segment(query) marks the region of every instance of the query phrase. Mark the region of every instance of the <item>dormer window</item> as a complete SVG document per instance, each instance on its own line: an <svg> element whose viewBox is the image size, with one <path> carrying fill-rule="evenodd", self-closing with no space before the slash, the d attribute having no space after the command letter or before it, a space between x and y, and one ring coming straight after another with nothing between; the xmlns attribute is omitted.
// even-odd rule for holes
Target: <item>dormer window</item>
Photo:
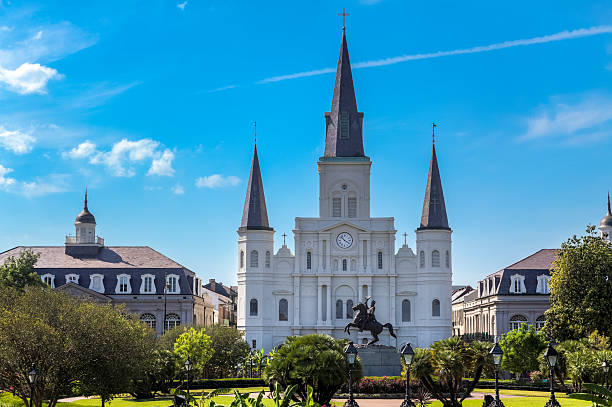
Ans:
<svg viewBox="0 0 612 407"><path fill-rule="evenodd" d="M348 139L349 137L349 129L350 131L349 124L350 124L349 117L350 117L348 112L340 112L339 118L340 124L340 139Z"/></svg>
<svg viewBox="0 0 612 407"><path fill-rule="evenodd" d="M41 276L41 280L47 285L52 288L55 288L54 279L55 281L55 276L52 274L45 274Z"/></svg>
<svg viewBox="0 0 612 407"><path fill-rule="evenodd" d="M79 275L77 274L70 274L66 275L66 283L71 283L78 284L79 279Z"/></svg>
<svg viewBox="0 0 612 407"><path fill-rule="evenodd" d="M550 289L549 284L550 280L550 276L546 275L541 275L537 277L537 285L536 292L542 294L550 294Z"/></svg>
<svg viewBox="0 0 612 407"><path fill-rule="evenodd" d="M168 289L167 293L170 294L177 294L180 292L179 281L179 276L177 275L172 274L167 276L167 285Z"/></svg>
<svg viewBox="0 0 612 407"><path fill-rule="evenodd" d="M155 280L155 276L151 274L146 274L142 276L140 291L141 294L151 294L156 292L154 280Z"/></svg>
<svg viewBox="0 0 612 407"><path fill-rule="evenodd" d="M92 274L90 277L90 282L89 289L90 289L97 292L102 293L104 292L104 287L103 282L104 276L101 274Z"/></svg>
<svg viewBox="0 0 612 407"><path fill-rule="evenodd" d="M519 274L511 275L510 293L514 293L517 294L522 293L526 293L526 290L524 282L525 278L524 276Z"/></svg>
<svg viewBox="0 0 612 407"><path fill-rule="evenodd" d="M126 274L121 274L117 276L117 283L115 291L116 294L127 294L131 293L131 286L130 282L131 276Z"/></svg>

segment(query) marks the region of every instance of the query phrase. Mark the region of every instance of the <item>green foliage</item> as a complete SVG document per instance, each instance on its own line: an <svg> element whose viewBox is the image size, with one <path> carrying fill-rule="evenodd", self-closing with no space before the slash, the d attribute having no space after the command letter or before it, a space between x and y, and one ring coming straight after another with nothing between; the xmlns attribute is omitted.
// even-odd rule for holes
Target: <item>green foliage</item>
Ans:
<svg viewBox="0 0 612 407"><path fill-rule="evenodd" d="M193 370L201 372L206 364L211 358L213 352L211 344L211 338L206 333L204 329L199 329L197 330L192 327L180 335L174 344L174 352L178 357L178 361L181 366L183 366L188 357L193 364Z"/></svg>
<svg viewBox="0 0 612 407"><path fill-rule="evenodd" d="M169 394L173 384L173 380L178 373L178 358L174 353L161 347L159 341L149 353L144 363L144 367L140 376L135 379L133 384L133 388L131 392L132 396L138 399L146 399L154 397L157 392Z"/></svg>
<svg viewBox="0 0 612 407"><path fill-rule="evenodd" d="M35 254L32 250L27 249L20 252L18 257L11 256L6 259L3 265L0 266L0 286L11 287L21 291L27 286L43 286L41 279L35 271L34 267L39 258L39 254Z"/></svg>
<svg viewBox="0 0 612 407"><path fill-rule="evenodd" d="M244 339L244 333L239 331L234 327L229 327L221 325L214 325L206 328L206 334L211 337L212 356L204 366L204 376L210 378L221 378L230 377L235 371L236 366L240 365L244 365L245 360L249 354L249 346Z"/></svg>
<svg viewBox="0 0 612 407"><path fill-rule="evenodd" d="M573 237L563 244L552 267L550 304L550 309L546 311L546 331L549 336L559 341L570 339L579 339L587 336L595 330L608 337L612 336L612 248L596 234L595 226L587 226L586 235L581 237Z"/></svg>
<svg viewBox="0 0 612 407"><path fill-rule="evenodd" d="M181 324L180 326L175 327L166 331L159 337L158 341L158 345L159 349L163 349L174 352L174 345L177 339L190 328Z"/></svg>
<svg viewBox="0 0 612 407"><path fill-rule="evenodd" d="M583 400L592 402L594 406L601 407L612 407L612 392L608 389L605 388L605 387L590 383L583 384L586 389L590 390L590 393L578 393L570 394L569 397L573 399Z"/></svg>
<svg viewBox="0 0 612 407"><path fill-rule="evenodd" d="M16 393L25 401L30 393L26 373L35 365L40 373L40 378L34 387L33 406L42 407L43 399L48 401L50 407L55 406L58 397L71 392L77 382L86 394L99 394L105 402L115 393L129 391L132 377L137 375L151 339L151 334L140 322L127 316L124 310L103 304L97 304L69 297L66 293L31 287L23 292L10 288L0 289L0 389L14 388Z"/></svg>
<svg viewBox="0 0 612 407"><path fill-rule="evenodd" d="M349 367L346 361L344 353L345 340L336 340L326 335L313 334L309 335L288 337L264 371L264 380L277 382L284 390L294 385L297 386L295 397L303 401L308 400L308 386L312 387L313 391L312 399L320 405L329 405L332 397L347 380L349 371ZM354 380L358 380L361 376L361 365L358 360L353 369Z"/></svg>
<svg viewBox="0 0 612 407"><path fill-rule="evenodd" d="M521 324L519 328L508 332L502 336L499 343L504 353L501 368L514 373L524 373L534 371L539 368L538 357L544 350L547 345L542 331L536 331L534 327L526 324Z"/></svg>
<svg viewBox="0 0 612 407"><path fill-rule="evenodd" d="M214 402L213 398L223 393L227 392L227 389L219 389L202 395L199 405L203 407L265 407L264 398L264 391L260 392L256 398L249 397L249 393L242 394L238 390L234 390L234 398L229 406L223 406ZM321 407L315 401L313 396L314 392L312 387L308 386L306 390L306 397L304 401L300 402L294 402L293 400L297 390L297 385L290 386L283 392L277 382L272 396L275 407Z"/></svg>
<svg viewBox="0 0 612 407"><path fill-rule="evenodd" d="M483 369L492 362L488 353L491 344L483 342L474 342L468 343L456 336L433 343L429 349L417 348L410 369L411 376L419 380L422 386L435 398L441 401L444 406L451 407L458 407L475 387L481 376ZM472 381L464 382L463 377L472 376Z"/></svg>

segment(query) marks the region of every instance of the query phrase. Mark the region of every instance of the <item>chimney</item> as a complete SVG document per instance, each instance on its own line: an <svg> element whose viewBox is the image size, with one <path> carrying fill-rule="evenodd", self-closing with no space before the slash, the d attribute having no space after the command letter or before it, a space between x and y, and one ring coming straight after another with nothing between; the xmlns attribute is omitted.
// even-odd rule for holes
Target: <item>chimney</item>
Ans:
<svg viewBox="0 0 612 407"><path fill-rule="evenodd" d="M216 290L216 283L215 279L209 279L210 287L211 290L214 291Z"/></svg>

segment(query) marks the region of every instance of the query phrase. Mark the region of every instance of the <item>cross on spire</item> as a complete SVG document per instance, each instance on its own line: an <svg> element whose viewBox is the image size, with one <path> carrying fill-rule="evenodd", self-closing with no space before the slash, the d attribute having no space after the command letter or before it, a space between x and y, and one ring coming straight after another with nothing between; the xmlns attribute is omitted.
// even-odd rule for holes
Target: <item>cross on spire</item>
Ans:
<svg viewBox="0 0 612 407"><path fill-rule="evenodd" d="M286 236L288 236L284 233L282 234L283 240L283 246L287 245L286 244Z"/></svg>
<svg viewBox="0 0 612 407"><path fill-rule="evenodd" d="M342 28L344 32L345 29L345 18L346 16L350 16L350 14L345 12L345 8L344 7L342 13L339 13L338 16L342 16L343 18L343 24Z"/></svg>
<svg viewBox="0 0 612 407"><path fill-rule="evenodd" d="M404 237L404 245L407 245L407 234L405 231L403 235Z"/></svg>
<svg viewBox="0 0 612 407"><path fill-rule="evenodd" d="M432 143L435 144L435 127L436 127L438 126L434 123L436 122L432 122Z"/></svg>
<svg viewBox="0 0 612 407"><path fill-rule="evenodd" d="M256 125L256 121L254 121L254 141L256 145L257 139Z"/></svg>

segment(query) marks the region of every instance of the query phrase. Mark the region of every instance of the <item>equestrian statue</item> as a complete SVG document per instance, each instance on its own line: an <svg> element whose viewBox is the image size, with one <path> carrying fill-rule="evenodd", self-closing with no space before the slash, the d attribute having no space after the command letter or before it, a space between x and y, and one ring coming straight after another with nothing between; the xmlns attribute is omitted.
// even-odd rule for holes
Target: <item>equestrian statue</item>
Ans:
<svg viewBox="0 0 612 407"><path fill-rule="evenodd" d="M389 332L392 337L397 338L393 330L391 323L382 324L377 321L374 314L375 312L375 302L373 299L370 307L367 302L372 298L369 296L365 298L364 303L359 303L351 308L355 312L357 312L352 322L348 323L343 330L350 335L350 328L353 327L358 328L360 332L364 331L369 331L374 338L366 345L371 345L379 341L378 335L382 332L385 327L389 329Z"/></svg>

